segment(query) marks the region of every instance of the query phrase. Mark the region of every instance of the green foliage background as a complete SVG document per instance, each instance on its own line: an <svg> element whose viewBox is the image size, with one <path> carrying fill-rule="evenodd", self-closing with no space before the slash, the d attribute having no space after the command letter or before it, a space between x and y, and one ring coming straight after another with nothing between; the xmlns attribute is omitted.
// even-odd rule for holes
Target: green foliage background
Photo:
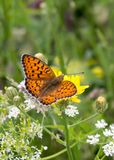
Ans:
<svg viewBox="0 0 114 160"><path fill-rule="evenodd" d="M109 123L113 123L114 121L113 117L114 113L114 84L113 86L114 78L114 9L114 1L112 0L67 0L48 0L44 1L36 0L8 0L0 1L0 88L3 89L8 82L6 77L8 76L19 82L23 80L23 76L21 62L21 55L24 53L29 53L33 55L38 52L43 53L47 58L49 62L49 65L55 65L61 69L64 74L68 73L73 74L84 71L85 78L83 82L85 84L89 84L90 88L86 92L82 98L81 104L79 104L81 111L81 115L91 115L94 111L93 105L95 100L101 93L101 89L103 89L102 93L106 98L109 105L108 109L103 116ZM88 148L83 146L84 154L82 159L91 159L92 157L89 146ZM79 157L82 156L79 150L80 146L76 146L77 153ZM45 141L51 138L46 135ZM97 94L93 94L95 89L97 89ZM86 126L83 126L83 129L86 133ZM54 145L60 149L62 147ZM92 71L96 68L96 72ZM93 150L93 158L95 153ZM92 94L92 97L89 95Z"/></svg>

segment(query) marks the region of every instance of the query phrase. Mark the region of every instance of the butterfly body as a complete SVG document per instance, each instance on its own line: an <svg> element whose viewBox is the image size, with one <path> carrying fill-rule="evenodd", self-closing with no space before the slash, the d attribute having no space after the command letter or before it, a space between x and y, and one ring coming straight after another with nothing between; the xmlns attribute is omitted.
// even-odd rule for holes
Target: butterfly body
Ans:
<svg viewBox="0 0 114 160"><path fill-rule="evenodd" d="M64 77L63 73L62 75L61 75L57 77L56 77L50 81L46 83L48 84L42 89L40 96L44 96L45 95L49 92L53 92L51 91L55 90L56 87L57 89Z"/></svg>
<svg viewBox="0 0 114 160"><path fill-rule="evenodd" d="M39 59L30 55L24 54L22 57L22 62L24 70L26 76L25 81L25 85L28 92L38 99L41 103L45 105L49 105L55 102L60 99L64 99L64 98L73 96L77 91L76 86L71 82L66 80L62 80L64 79L64 74L63 74L59 76L57 78L52 70L52 69Z"/></svg>

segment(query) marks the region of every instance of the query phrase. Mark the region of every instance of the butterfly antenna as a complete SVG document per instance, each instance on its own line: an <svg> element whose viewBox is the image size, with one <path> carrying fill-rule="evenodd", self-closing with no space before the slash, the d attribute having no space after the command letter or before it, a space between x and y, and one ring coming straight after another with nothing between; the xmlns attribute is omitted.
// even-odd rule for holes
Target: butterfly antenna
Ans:
<svg viewBox="0 0 114 160"><path fill-rule="evenodd" d="M85 73L83 72L79 72L74 74L78 75L83 75Z"/></svg>
<svg viewBox="0 0 114 160"><path fill-rule="evenodd" d="M76 72L78 73L70 74L66 74L69 75L83 75L85 73L83 72Z"/></svg>

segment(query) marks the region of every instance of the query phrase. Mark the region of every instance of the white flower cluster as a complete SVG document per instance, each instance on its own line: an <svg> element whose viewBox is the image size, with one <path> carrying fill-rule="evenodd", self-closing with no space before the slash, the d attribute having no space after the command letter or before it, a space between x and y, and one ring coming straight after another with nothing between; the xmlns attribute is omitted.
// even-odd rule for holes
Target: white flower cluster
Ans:
<svg viewBox="0 0 114 160"><path fill-rule="evenodd" d="M7 117L10 118L15 117L13 118L17 118L20 113L20 111L17 107L12 105L11 107L10 105L9 113Z"/></svg>
<svg viewBox="0 0 114 160"><path fill-rule="evenodd" d="M108 143L102 147L104 152L106 156L113 156L114 154L114 142L110 142Z"/></svg>
<svg viewBox="0 0 114 160"><path fill-rule="evenodd" d="M106 156L114 156L114 124L110 125L109 126L108 128L104 128L107 127L108 125L104 119L99 120L101 121L97 121L97 123L95 125L97 129L103 129L102 133L101 133L103 137L103 134L106 138L107 137L107 142L106 144L102 146L103 151ZM101 135L99 134L95 134L97 135L89 135L86 142L93 145L98 144L98 142L101 140L99 139ZM110 139L108 139L109 136Z"/></svg>
<svg viewBox="0 0 114 160"><path fill-rule="evenodd" d="M65 110L65 114L70 117L73 117L77 115L78 113L79 115L79 112L76 106L70 105L69 104Z"/></svg>
<svg viewBox="0 0 114 160"><path fill-rule="evenodd" d="M41 151L39 149L38 152L37 150L31 158L31 160L36 160L40 159Z"/></svg>
<svg viewBox="0 0 114 160"><path fill-rule="evenodd" d="M103 133L106 137L107 137L111 136L113 140L114 138L114 124L113 124L109 126L109 128L104 130Z"/></svg>
<svg viewBox="0 0 114 160"><path fill-rule="evenodd" d="M29 134L33 139L35 135L36 136L37 135L41 140L43 136L43 129L41 125L39 123L39 125L33 122L32 122L29 130Z"/></svg>
<svg viewBox="0 0 114 160"><path fill-rule="evenodd" d="M50 109L49 105L48 107L45 105L41 104L38 100L37 98L36 100L36 98L29 95L28 97L26 94L25 98L26 97L25 99L27 100L24 101L26 108L27 111L33 109L33 108L37 110L37 113L42 112L40 113L44 113Z"/></svg>
<svg viewBox="0 0 114 160"><path fill-rule="evenodd" d="M8 156L7 160L9 157L9 159L13 158L14 154L11 149L13 145L14 147L16 142L12 135L7 132L5 132L5 135L1 133L0 134L0 144L1 148L0 155L0 160L2 159L6 159L6 157L4 157L8 154L7 158ZM5 145L5 149L4 147ZM5 156L4 154L5 153Z"/></svg>
<svg viewBox="0 0 114 160"><path fill-rule="evenodd" d="M100 128L98 129L103 128L104 128L108 125L105 121L104 119L99 120L101 121L97 121L96 125L95 123L96 128Z"/></svg>
<svg viewBox="0 0 114 160"><path fill-rule="evenodd" d="M35 101L31 99L27 98L24 102L26 106L26 109L27 111L32 109L36 108L37 105Z"/></svg>
<svg viewBox="0 0 114 160"><path fill-rule="evenodd" d="M88 135L87 143L93 144L94 145L98 143L99 141L99 139L100 135L98 134L94 135Z"/></svg>
<svg viewBox="0 0 114 160"><path fill-rule="evenodd" d="M47 150L49 148L46 146L42 146L41 150L40 150L35 146L31 146L27 144L24 140L25 139L20 139L22 140L15 138L17 137L13 137L13 135L11 133L7 132L5 132L5 136L3 133L0 133L0 150L1 148L0 153L0 160L6 159L13 160L13 159L18 160L28 160L26 159L35 160L39 160L41 159L40 155L41 157L42 152ZM15 154L15 153L17 151L18 153L17 158ZM21 146L16 145L19 143ZM24 155L22 151L22 150L24 150Z"/></svg>
<svg viewBox="0 0 114 160"><path fill-rule="evenodd" d="M23 82L22 80L18 86L20 92L23 92L21 91L25 90L25 81L23 79Z"/></svg>

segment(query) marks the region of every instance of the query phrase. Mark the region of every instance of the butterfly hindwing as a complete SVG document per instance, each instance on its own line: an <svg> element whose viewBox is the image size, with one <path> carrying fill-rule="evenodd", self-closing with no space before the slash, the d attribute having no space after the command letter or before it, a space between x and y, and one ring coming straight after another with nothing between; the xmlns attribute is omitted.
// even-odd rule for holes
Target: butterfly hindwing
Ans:
<svg viewBox="0 0 114 160"><path fill-rule="evenodd" d="M26 88L29 93L37 98L38 98L38 97L40 94L43 88L45 88L46 84L47 83L43 80L36 80L25 78L25 84Z"/></svg>
<svg viewBox="0 0 114 160"><path fill-rule="evenodd" d="M46 105L49 105L55 102L60 99L62 99L73 96L75 93L76 95L77 90L76 87L72 82L68 81L62 81L60 84L56 85L52 90L51 86L48 90L48 92L40 97L39 98L40 102Z"/></svg>
<svg viewBox="0 0 114 160"><path fill-rule="evenodd" d="M56 96L55 94L56 99L60 99L73 96L77 91L76 87L72 82L65 80L66 81L62 81L57 90Z"/></svg>

